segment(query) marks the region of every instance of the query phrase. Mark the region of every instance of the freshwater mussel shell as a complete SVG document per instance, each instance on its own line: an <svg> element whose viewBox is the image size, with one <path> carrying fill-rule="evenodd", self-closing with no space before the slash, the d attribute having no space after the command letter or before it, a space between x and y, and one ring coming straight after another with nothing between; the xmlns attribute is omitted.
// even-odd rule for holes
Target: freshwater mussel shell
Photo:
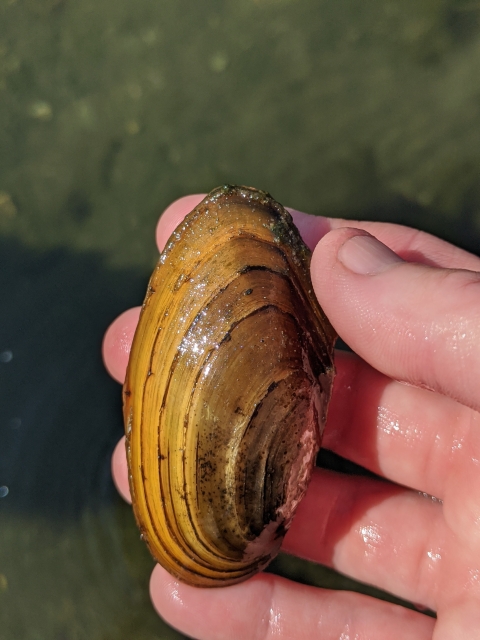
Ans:
<svg viewBox="0 0 480 640"><path fill-rule="evenodd" d="M215 189L190 213L172 235L151 278L133 343L124 388L124 409L129 479L134 511L141 534L155 559L177 578L196 586L221 586L241 582L266 566L278 551L298 505L305 492L319 447L334 375L333 359L334 332L313 294L309 272L310 252L302 241L289 213L266 193L251 188L226 186Z"/></svg>

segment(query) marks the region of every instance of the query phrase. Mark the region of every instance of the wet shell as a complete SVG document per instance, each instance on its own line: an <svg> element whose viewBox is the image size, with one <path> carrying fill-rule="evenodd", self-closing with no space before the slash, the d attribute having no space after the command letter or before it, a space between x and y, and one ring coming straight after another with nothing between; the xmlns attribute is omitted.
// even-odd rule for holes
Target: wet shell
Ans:
<svg viewBox="0 0 480 640"><path fill-rule="evenodd" d="M174 232L151 278L133 344L124 389L124 406L130 486L135 516L143 538L155 559L176 577L193 585L211 587L238 583L265 567L278 551L298 504L305 492L319 447L334 373L332 360L334 332L313 295L309 273L310 255L288 213L266 193L245 187L222 187L211 192Z"/></svg>

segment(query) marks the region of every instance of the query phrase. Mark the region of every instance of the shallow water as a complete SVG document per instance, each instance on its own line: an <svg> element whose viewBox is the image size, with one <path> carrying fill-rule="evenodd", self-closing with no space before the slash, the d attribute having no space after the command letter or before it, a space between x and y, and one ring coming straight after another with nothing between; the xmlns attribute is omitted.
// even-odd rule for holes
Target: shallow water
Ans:
<svg viewBox="0 0 480 640"><path fill-rule="evenodd" d="M267 190L286 205L314 213L396 221L427 229L479 253L480 247L480 3L463 0L381 2L349 0L163 0L81 0L0 0L0 403L0 640L148 640L181 637L158 620L148 603L147 584L152 563L138 537L129 508L117 496L110 480L109 457L122 431L119 388L103 371L99 353L103 330L120 311L141 301L149 272L156 259L154 229L160 211L175 198L228 182L253 185ZM282 557L275 566L284 573L315 584L348 585L343 579Z"/></svg>

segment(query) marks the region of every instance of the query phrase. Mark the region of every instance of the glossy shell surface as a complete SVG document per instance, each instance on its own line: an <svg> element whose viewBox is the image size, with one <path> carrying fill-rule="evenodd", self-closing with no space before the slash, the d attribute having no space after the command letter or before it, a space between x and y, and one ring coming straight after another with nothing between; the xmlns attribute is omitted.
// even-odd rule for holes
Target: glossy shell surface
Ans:
<svg viewBox="0 0 480 640"><path fill-rule="evenodd" d="M132 347L124 390L124 408L129 478L135 516L142 535L154 558L176 577L196 586L221 586L240 582L265 567L277 552L307 486L320 444L334 372L332 359L335 334L313 295L309 272L310 254L287 212L266 193L245 187L221 187L210 193L173 233L151 278Z"/></svg>

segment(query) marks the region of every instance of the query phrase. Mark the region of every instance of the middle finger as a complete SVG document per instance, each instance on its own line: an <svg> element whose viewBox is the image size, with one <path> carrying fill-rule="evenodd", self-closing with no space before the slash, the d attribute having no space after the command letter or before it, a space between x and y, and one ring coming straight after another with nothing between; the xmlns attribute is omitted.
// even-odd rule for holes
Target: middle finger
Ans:
<svg viewBox="0 0 480 640"><path fill-rule="evenodd" d="M324 447L394 482L443 499L447 488L452 450L461 443L467 449L477 448L479 443L471 442L468 426L471 422L473 411L451 399L428 390L422 389L392 380L371 367L356 355L337 351L335 358L337 370L323 443Z"/></svg>

